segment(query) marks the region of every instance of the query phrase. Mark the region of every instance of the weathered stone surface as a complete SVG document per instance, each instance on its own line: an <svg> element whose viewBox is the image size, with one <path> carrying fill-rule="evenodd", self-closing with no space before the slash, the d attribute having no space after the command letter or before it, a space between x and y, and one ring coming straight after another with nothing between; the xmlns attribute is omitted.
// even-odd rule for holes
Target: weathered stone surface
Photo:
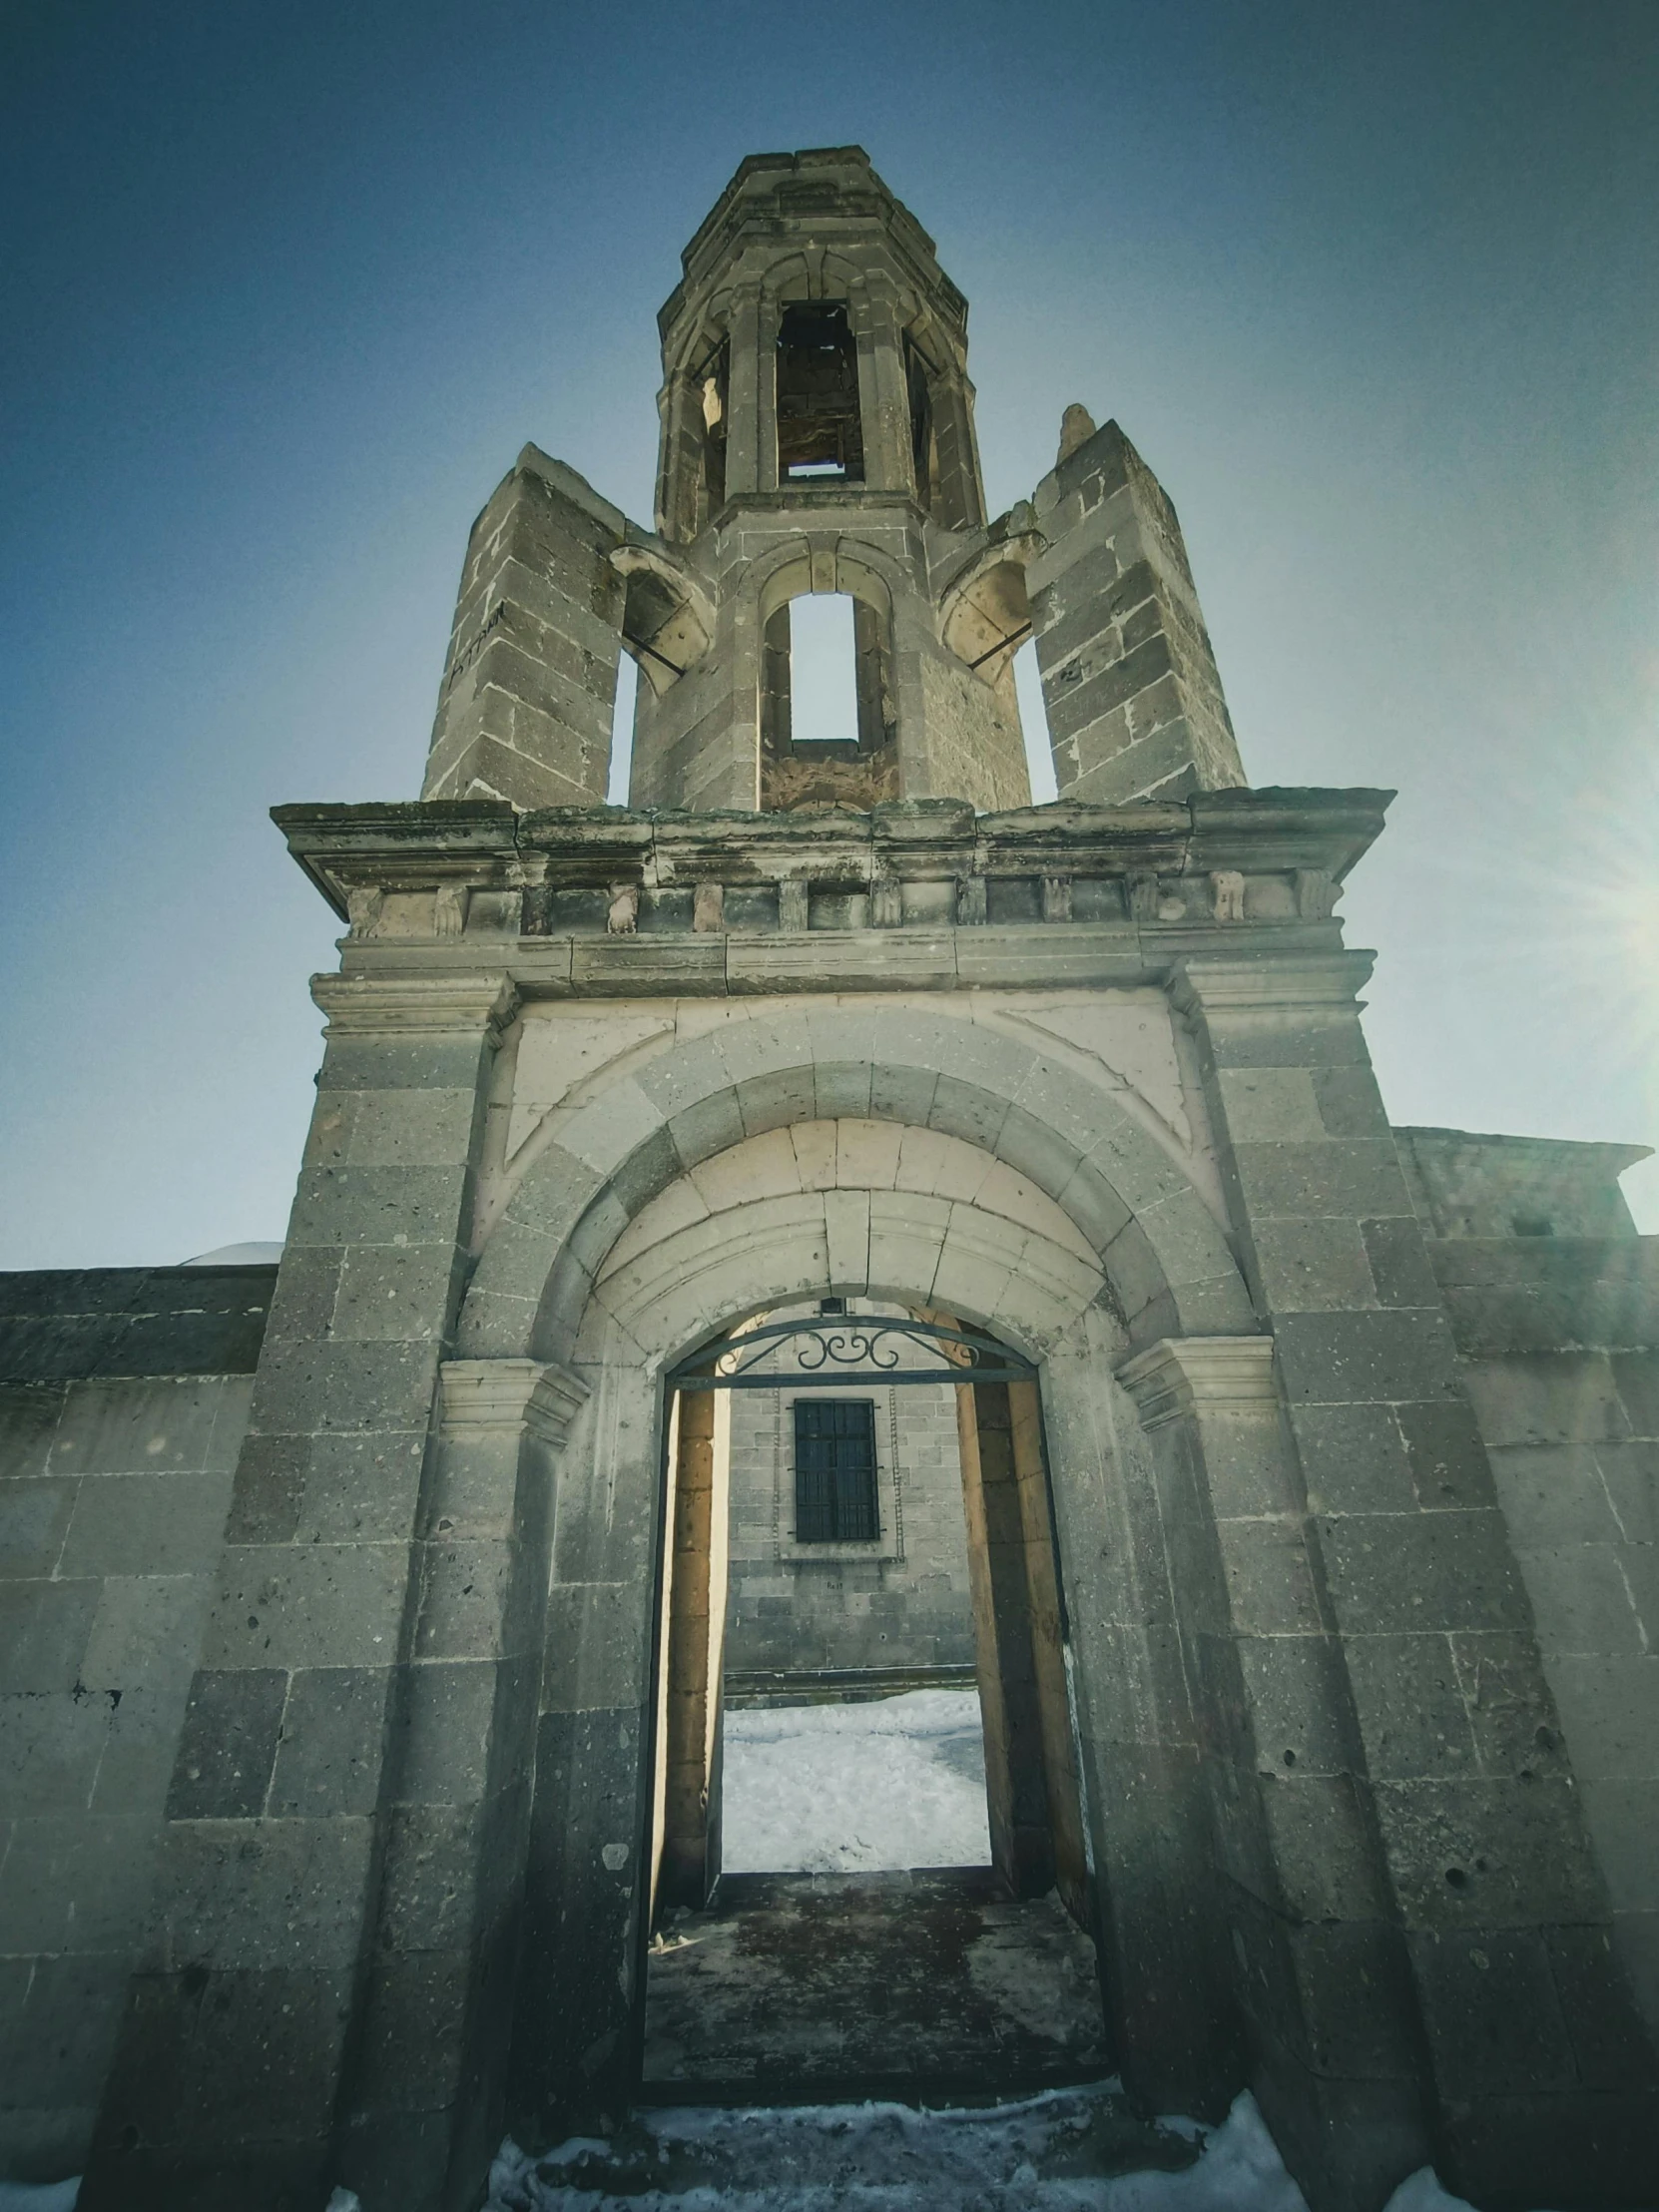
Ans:
<svg viewBox="0 0 1659 2212"><path fill-rule="evenodd" d="M282 1267L0 1281L0 1727L9 1785L0 1860L0 2143L20 2173L88 2169L83 2208L319 2206L336 2182L407 2212L466 2212L505 2124L529 2144L613 2117L635 2088L654 1906L719 1863L720 1563L736 1538L737 1650L959 1653L936 1582L968 1586L996 1862L1013 1889L1047 1887L1096 1935L1113 2062L1148 2107L1218 2116L1252 2084L1315 2212L1375 2212L1429 2154L1472 2202L1647 2202L1659 2129L1639 2010L1658 2020L1659 1274L1615 1192L1630 1150L1389 1129L1357 1016L1371 955L1344 951L1336 898L1381 826L1386 793L1246 791L1173 509L1119 429L1074 419L1038 500L985 523L965 375L965 303L857 149L747 162L691 249L665 315L662 474L654 534L529 447L473 532L423 803L279 810L293 854L347 926L339 972L314 981L329 1036ZM752 1318L834 1297L984 1329L1039 1377L962 1388L914 1426L930 1480L904 1495L888 1426L876 1558L836 1556L839 1609L788 1599L788 1452L764 1432L731 1445L725 1412L677 1416L663 1377ZM857 731L811 759L795 746L784 631L795 598L838 590L855 600ZM1027 807L1010 662L1034 620L1064 798ZM633 810L601 806L617 651L640 657ZM805 316L832 406L791 358ZM936 1541L959 1479L966 1537Z"/></svg>

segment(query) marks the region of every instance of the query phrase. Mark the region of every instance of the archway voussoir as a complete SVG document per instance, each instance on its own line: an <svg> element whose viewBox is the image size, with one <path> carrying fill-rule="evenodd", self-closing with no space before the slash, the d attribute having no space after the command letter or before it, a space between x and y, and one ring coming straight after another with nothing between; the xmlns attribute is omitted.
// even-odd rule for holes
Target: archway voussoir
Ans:
<svg viewBox="0 0 1659 2212"><path fill-rule="evenodd" d="M1047 1194L1056 1198L1069 1184L1083 1158L1076 1146L1045 1122L1016 1104L1009 1107L999 1130L994 1149L996 1157L1028 1179Z"/></svg>
<svg viewBox="0 0 1659 2212"><path fill-rule="evenodd" d="M633 1079L641 1092L667 1120L730 1088L733 1078L724 1050L726 1027L681 1042L677 1037L673 1051L666 1052L639 1069Z"/></svg>
<svg viewBox="0 0 1659 2212"><path fill-rule="evenodd" d="M937 1080L927 1125L976 1146L994 1155L998 1136L1009 1111L1008 1101L993 1096L976 1085L942 1073Z"/></svg>
<svg viewBox="0 0 1659 2212"><path fill-rule="evenodd" d="M598 1173L608 1178L665 1127L665 1116L633 1077L624 1077L608 1084L560 1127L558 1142L563 1150Z"/></svg>
<svg viewBox="0 0 1659 2212"><path fill-rule="evenodd" d="M877 1061L871 1068L870 1112L873 1117L921 1128L928 1127L938 1079L936 1070Z"/></svg>
<svg viewBox="0 0 1659 2212"><path fill-rule="evenodd" d="M1076 1293L1081 1286L1072 1286L1070 1295L1060 1286L1044 1282L1034 1275L1021 1271L1013 1272L987 1320L988 1328L1026 1350L1045 1350L1060 1325L1072 1319L1089 1301ZM1100 1280L1097 1274L1090 1289L1091 1297L1098 1289Z"/></svg>
<svg viewBox="0 0 1659 2212"><path fill-rule="evenodd" d="M628 1227L633 1215L614 1187L608 1185L603 1189L573 1228L564 1247L588 1272L597 1274L607 1255Z"/></svg>
<svg viewBox="0 0 1659 2212"><path fill-rule="evenodd" d="M814 1093L819 1119L868 1118L870 1105L871 1071L869 1064L847 1061L831 1064L821 1063L814 1068Z"/></svg>
<svg viewBox="0 0 1659 2212"><path fill-rule="evenodd" d="M518 1295L504 1290L477 1291L467 1296L457 1329L456 1356L468 1359L525 1358L533 1337L539 1306L539 1294L545 1279L545 1249L537 1245L537 1296Z"/></svg>
<svg viewBox="0 0 1659 2212"><path fill-rule="evenodd" d="M736 1090L729 1085L703 1098L684 1105L671 1115L667 1125L677 1153L688 1171L718 1153L742 1142L746 1133Z"/></svg>
<svg viewBox="0 0 1659 2212"><path fill-rule="evenodd" d="M1014 1104L1073 1145L1079 1157L1086 1157L1106 1136L1115 1136L1126 1144L1144 1143L1158 1150L1154 1142L1108 1091L1051 1060L1037 1059L1028 1066L1014 1096Z"/></svg>
<svg viewBox="0 0 1659 2212"><path fill-rule="evenodd" d="M749 1077L737 1085L736 1094L746 1137L754 1137L797 1122L819 1120L812 1066L797 1066Z"/></svg>
<svg viewBox="0 0 1659 2212"><path fill-rule="evenodd" d="M1186 1336L1246 1336L1260 1333L1261 1323L1251 1304L1248 1292L1236 1269L1203 1280L1170 1286L1167 1295L1175 1310L1178 1325L1174 1333Z"/></svg>
<svg viewBox="0 0 1659 2212"><path fill-rule="evenodd" d="M948 1237L940 1252L931 1292L934 1303L986 1326L1009 1290L1014 1275L1011 1265Z"/></svg>
<svg viewBox="0 0 1659 2212"><path fill-rule="evenodd" d="M493 1276L497 1250L509 1232L518 1231L543 1240L561 1241L607 1184L606 1174L571 1156L560 1143L549 1144L509 1198L502 1218L485 1252Z"/></svg>
<svg viewBox="0 0 1659 2212"><path fill-rule="evenodd" d="M1086 1158L1080 1161L1063 1190L1055 1195L1062 1208L1074 1220L1097 1254L1104 1254L1133 1217L1131 1209L1115 1185Z"/></svg>
<svg viewBox="0 0 1659 2212"><path fill-rule="evenodd" d="M1140 1314L1154 1299L1167 1296L1167 1281L1157 1253L1138 1220L1131 1219L1102 1255L1106 1276L1128 1321L1133 1325Z"/></svg>
<svg viewBox="0 0 1659 2212"><path fill-rule="evenodd" d="M1088 1164L1117 1190L1125 1202L1137 1213L1176 1192L1191 1192L1190 1180L1182 1169L1135 1123L1126 1116L1100 1134L1085 1156Z"/></svg>
<svg viewBox="0 0 1659 2212"><path fill-rule="evenodd" d="M1156 1252L1163 1275L1172 1287L1213 1278L1230 1266L1231 1254L1222 1230L1196 1192L1185 1185L1138 1209L1136 1219Z"/></svg>
<svg viewBox="0 0 1659 2212"><path fill-rule="evenodd" d="M618 1165L611 1179L610 1189L630 1218L683 1173L683 1164L667 1124L662 1124Z"/></svg>

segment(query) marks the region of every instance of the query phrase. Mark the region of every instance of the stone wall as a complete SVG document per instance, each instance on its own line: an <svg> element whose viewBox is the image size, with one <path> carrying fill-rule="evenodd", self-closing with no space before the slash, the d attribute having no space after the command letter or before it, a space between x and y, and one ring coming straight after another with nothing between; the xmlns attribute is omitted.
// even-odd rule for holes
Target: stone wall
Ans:
<svg viewBox="0 0 1659 2212"><path fill-rule="evenodd" d="M757 1687L744 1677L890 1670L918 1674L973 1665L974 1653L954 1386L884 1386L872 1369L867 1394L874 1407L880 1535L868 1544L800 1543L795 1534L794 1400L824 1393L793 1378L777 1390L733 1391L730 1455L730 1588L726 1653L728 1684L735 1690ZM791 1353L769 1355L768 1367L793 1370ZM915 1364L932 1366L933 1358L917 1353Z"/></svg>
<svg viewBox="0 0 1659 2212"><path fill-rule="evenodd" d="M49 1273L0 1277L0 1770L6 1777L0 1827L0 2171L22 2178L54 2179L81 2169L149 1905L162 1817L224 1525L275 1267Z"/></svg>
<svg viewBox="0 0 1659 2212"><path fill-rule="evenodd" d="M1616 1178L1640 1148L1490 1137L1438 1129L1396 1132L1420 1210L1438 1234L1427 1243L1536 1624L1543 1662L1613 1908L1615 1940L1646 2017L1659 2029L1659 1238L1638 1238Z"/></svg>

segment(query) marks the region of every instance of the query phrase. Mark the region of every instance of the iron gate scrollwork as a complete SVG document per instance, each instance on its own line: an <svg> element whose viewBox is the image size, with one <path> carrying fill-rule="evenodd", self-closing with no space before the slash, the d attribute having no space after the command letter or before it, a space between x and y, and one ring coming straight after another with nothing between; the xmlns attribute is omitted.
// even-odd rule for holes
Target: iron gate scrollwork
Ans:
<svg viewBox="0 0 1659 2212"><path fill-rule="evenodd" d="M998 1341L980 1334L912 1320L851 1317L763 1324L688 1357L668 1373L668 1385L683 1390L778 1388L797 1376L810 1380L814 1387L866 1387L877 1378L890 1383L937 1383L943 1382L1036 1382L1037 1367ZM792 1341L798 1347L795 1368L762 1369L771 1355ZM904 1364L917 1352L934 1354L941 1364L923 1367Z"/></svg>

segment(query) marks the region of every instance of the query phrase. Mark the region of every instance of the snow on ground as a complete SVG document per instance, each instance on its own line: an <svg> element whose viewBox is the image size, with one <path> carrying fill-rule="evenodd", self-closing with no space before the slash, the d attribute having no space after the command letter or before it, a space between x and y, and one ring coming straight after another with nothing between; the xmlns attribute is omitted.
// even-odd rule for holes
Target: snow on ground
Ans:
<svg viewBox="0 0 1659 2212"><path fill-rule="evenodd" d="M779 2109L682 2108L641 2112L625 2137L572 2140L537 2162L507 2143L493 2166L486 2212L1306 2212L1305 2200L1286 2170L1252 2097L1241 2094L1224 2125L1211 2131L1179 2119L1164 2126L1198 2146L1198 2157L1180 2171L1089 2172L1090 2150L1116 2083L1056 2091L990 2110L918 2111L887 2103ZM1387 2212L1470 2212L1424 2169L1396 2190Z"/></svg>
<svg viewBox="0 0 1659 2212"><path fill-rule="evenodd" d="M869 1702L728 1710L723 1721L722 1865L729 1872L840 1872L989 1864L983 1746L977 1691L919 1690Z"/></svg>

